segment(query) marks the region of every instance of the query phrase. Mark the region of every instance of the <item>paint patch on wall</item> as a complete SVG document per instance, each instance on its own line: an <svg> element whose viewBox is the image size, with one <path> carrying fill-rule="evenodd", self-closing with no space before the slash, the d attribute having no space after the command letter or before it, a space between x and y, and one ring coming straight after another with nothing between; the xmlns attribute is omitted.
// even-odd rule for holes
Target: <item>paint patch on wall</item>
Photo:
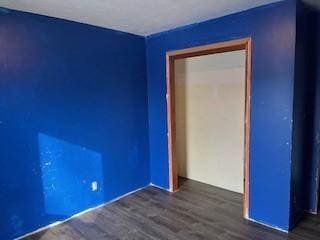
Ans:
<svg viewBox="0 0 320 240"><path fill-rule="evenodd" d="M40 132L38 135L40 156L41 171L45 210L47 214L62 216L70 216L95 203L98 204L103 202L104 196L103 176L102 171L102 157L100 153L94 151L81 146L70 143L64 140L49 136Z"/></svg>

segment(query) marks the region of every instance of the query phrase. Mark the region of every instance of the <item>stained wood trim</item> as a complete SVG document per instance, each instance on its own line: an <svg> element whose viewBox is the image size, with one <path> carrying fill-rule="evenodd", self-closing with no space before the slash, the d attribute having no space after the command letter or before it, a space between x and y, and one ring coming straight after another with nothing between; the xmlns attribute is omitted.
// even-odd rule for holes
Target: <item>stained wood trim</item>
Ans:
<svg viewBox="0 0 320 240"><path fill-rule="evenodd" d="M250 120L250 92L251 70L251 38L245 38L241 39L206 45L202 46L167 52L166 57L166 72L167 94L166 93L167 103L168 147L169 169L169 177L170 191L173 192L178 190L178 177L176 155L176 139L175 106L175 90L174 67L174 60L205 55L227 52L231 51L244 50L246 51L245 89L245 107L244 114L245 124L244 129L245 133L244 146L244 183L243 206L243 214L245 218L248 218L249 201L249 154Z"/></svg>
<svg viewBox="0 0 320 240"><path fill-rule="evenodd" d="M166 96L167 100L167 114L168 134L167 132L168 138L168 142L169 164L169 171L170 191L173 192L178 189L178 175L176 167L176 158L175 160L176 152L176 135L175 112L175 105L174 101L175 97L175 93L174 66L174 59L167 55L166 58L166 64L167 68L166 72L167 86L167 92Z"/></svg>
<svg viewBox="0 0 320 240"><path fill-rule="evenodd" d="M191 57L206 55L220 53L231 51L241 50L245 50L247 45L250 40L251 42L251 38L244 38L242 39L234 40L223 42L211 44L200 46L184 49L172 51L167 52L166 56L176 59L181 59Z"/></svg>
<svg viewBox="0 0 320 240"><path fill-rule="evenodd" d="M249 178L250 180L249 172L249 150L250 144L249 146L250 138L250 104L251 82L251 59L252 43L251 39L248 39L245 50L246 50L246 65L245 74L246 72L245 79L245 126L244 130L245 132L244 153L245 153L244 160L244 183L243 206L243 213L245 218L248 218L249 204Z"/></svg>

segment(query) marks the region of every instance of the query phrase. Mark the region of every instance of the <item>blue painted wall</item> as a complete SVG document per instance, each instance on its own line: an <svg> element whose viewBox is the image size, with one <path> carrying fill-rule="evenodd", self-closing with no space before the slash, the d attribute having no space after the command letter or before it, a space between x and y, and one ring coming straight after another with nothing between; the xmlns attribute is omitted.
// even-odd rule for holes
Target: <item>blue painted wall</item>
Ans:
<svg viewBox="0 0 320 240"><path fill-rule="evenodd" d="M168 165L166 112L165 55L167 51L245 37L253 37L252 63L250 157L250 202L249 217L260 222L287 230L297 222L305 209L316 211L317 196L316 192L320 149L320 67L320 13L299 4L296 10L295 0L282 2L153 35L146 38L120 32L42 16L1 9L0 14L0 227L0 239L10 239L110 200L152 182L160 187L168 188ZM92 182L97 182L97 190L92 192Z"/></svg>
<svg viewBox="0 0 320 240"><path fill-rule="evenodd" d="M316 77L317 85L317 91L316 106L317 112L316 116L317 128L318 130L316 136L316 140L317 146L316 151L318 155L316 159L317 162L318 161L317 171L318 169L318 199L317 197L318 203L318 213L320 213L320 66L320 18L320 11L318 12L317 21L317 28L316 30L317 34L316 38L317 40L316 57L316 66L319 66L316 68L316 72L317 78Z"/></svg>
<svg viewBox="0 0 320 240"><path fill-rule="evenodd" d="M53 222L64 219L80 211L93 207L148 184L150 180L149 174L147 102L147 90L145 48L145 39L138 36L42 16L1 9L0 14L0 195L0 240L11 239ZM92 191L91 183L97 181L97 191Z"/></svg>
<svg viewBox="0 0 320 240"><path fill-rule="evenodd" d="M320 66L320 17L320 12L318 13L317 22L317 31L316 29L317 35L317 42L318 44L316 50L316 66L318 66L316 69L317 79L316 77L317 85L317 91L316 106L317 112L316 117L317 127L318 131L316 135L316 140L317 146L316 151L318 155L316 159L318 162L317 168L318 172L318 197L317 199L318 203L318 207L317 212L320 213Z"/></svg>
<svg viewBox="0 0 320 240"><path fill-rule="evenodd" d="M313 125L313 129L310 139L312 139L312 154L310 171L309 182L309 187L311 195L308 200L307 210L315 213L320 211L319 207L320 183L320 10L318 7L317 9L313 8L311 14L311 19L314 20L311 31L313 32L313 40L310 41L314 44L312 46L308 42L310 49L310 57L314 61L312 66L311 73L314 74L311 78L315 81L314 86L314 91L311 100L310 105L313 107L310 111L310 117L312 120ZM315 47L311 51L311 46Z"/></svg>
<svg viewBox="0 0 320 240"><path fill-rule="evenodd" d="M297 30L296 53L296 71L294 105L295 113L294 120L293 151L292 174L292 188L291 193L292 197L291 220L293 226L296 223L305 210L312 213L317 213L318 198L320 139L320 97L319 52L319 33L320 27L319 22L320 10L306 4L298 0L297 17Z"/></svg>
<svg viewBox="0 0 320 240"><path fill-rule="evenodd" d="M260 222L286 230L290 228L289 223L291 172L291 161L294 81L295 57L296 11L295 0L282 2L250 10L221 18L197 24L150 36L147 39L147 69L148 79L149 125L151 182L165 188L169 188L168 177L168 167L166 107L165 54L168 51L228 40L246 37L252 37L253 42L252 57L251 122L250 145L250 202L249 217Z"/></svg>
<svg viewBox="0 0 320 240"><path fill-rule="evenodd" d="M310 67L310 75L309 75L314 82L313 89L313 94L310 100L310 107L312 107L309 112L309 116L312 122L312 132L310 132L310 139L312 139L311 145L312 147L312 154L310 168L309 167L310 172L308 184L311 194L308 200L306 209L314 213L320 210L319 207L320 181L319 176L320 178L320 8L309 8L308 14L307 16L310 24L308 29L312 32L310 41L306 43L309 49L310 57L313 61L312 65Z"/></svg>
<svg viewBox="0 0 320 240"><path fill-rule="evenodd" d="M308 129L306 142L309 146L307 154L308 158L306 162L306 177L304 180L306 193L305 196L305 209L310 212L317 213L318 197L319 173L320 143L320 81L319 69L320 63L318 58L320 43L319 33L320 27L319 22L320 10L303 4L302 7L304 14L303 18L297 20L303 23L305 30L301 35L305 37L303 44L304 44L306 54L304 61L306 65L305 72L305 81L310 83L308 87L307 98L308 102L307 113L307 123Z"/></svg>
<svg viewBox="0 0 320 240"><path fill-rule="evenodd" d="M306 11L303 4L299 1L297 3L296 45L295 83L294 98L294 111L293 134L292 170L291 187L291 199L290 220L292 227L299 221L303 214L306 207L307 197L310 189L307 189L306 184L309 173L308 174L309 165L308 161L311 157L311 148L309 136L310 128L312 124L309 120L308 115L309 103L310 97L314 88L313 84L314 82L310 77L308 69L314 63L310 57L310 49L307 44L309 42L313 45L310 41L312 38L309 25L310 25L310 21L306 16Z"/></svg>

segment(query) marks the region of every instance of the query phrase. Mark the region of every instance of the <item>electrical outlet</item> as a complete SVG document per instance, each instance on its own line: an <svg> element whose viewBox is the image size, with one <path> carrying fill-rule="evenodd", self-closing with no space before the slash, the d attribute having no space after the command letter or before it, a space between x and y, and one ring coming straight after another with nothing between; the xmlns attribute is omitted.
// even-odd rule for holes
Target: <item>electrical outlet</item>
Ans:
<svg viewBox="0 0 320 240"><path fill-rule="evenodd" d="M98 187L98 183L95 181L91 183L91 187L92 191L97 191Z"/></svg>

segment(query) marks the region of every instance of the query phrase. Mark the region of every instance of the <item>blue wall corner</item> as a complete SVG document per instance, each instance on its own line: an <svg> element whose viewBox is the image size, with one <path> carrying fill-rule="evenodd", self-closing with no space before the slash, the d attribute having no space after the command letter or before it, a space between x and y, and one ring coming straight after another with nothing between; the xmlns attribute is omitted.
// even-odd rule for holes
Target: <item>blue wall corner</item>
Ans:
<svg viewBox="0 0 320 240"><path fill-rule="evenodd" d="M319 22L320 10L315 8L300 1L297 2L297 29L295 81L294 104L294 118L293 147L291 190L291 205L290 218L291 226L294 226L302 217L305 211L316 213L318 204L319 167L320 149L319 139L320 133L320 97L319 52L319 35L320 27Z"/></svg>
<svg viewBox="0 0 320 240"><path fill-rule="evenodd" d="M165 188L169 188L168 177L168 166L166 108L165 53L169 51L233 39L252 37L253 48L252 53L251 114L250 153L250 202L249 217L257 221L286 230L289 228L291 162L293 103L296 23L296 6L295 1L285 1L273 4L201 23L196 24L147 37L148 98L149 104L149 127L151 171L151 182Z"/></svg>
<svg viewBox="0 0 320 240"><path fill-rule="evenodd" d="M299 77L307 68L296 68L304 56L299 55L299 44L305 42L302 32L307 30L299 20L300 6L296 10L296 2L288 0L220 18L175 29L143 38L135 35L47 17L0 8L0 144L2 149L0 153L0 239L11 239L53 222L65 219L78 212L108 201L128 192L152 183L165 189L169 189L168 170L165 63L165 53L168 51L246 37L253 39L252 58L250 160L250 202L249 217L253 220L288 231L300 217L304 209L316 210L316 191L319 173L320 131L320 68L313 69L313 92L306 101L300 101L306 92L297 90L308 89ZM305 149L300 141L303 133L298 129L306 121L313 122L313 128L308 130L308 138L312 147L310 164L305 165L301 160ZM314 30L311 40L320 42L320 14L317 13L312 25ZM320 45L316 44L312 54L315 66L320 66ZM313 101L313 106L306 111L308 117L304 120L299 114L305 111L304 105ZM97 182L97 190L92 192L92 182Z"/></svg>
<svg viewBox="0 0 320 240"><path fill-rule="evenodd" d="M148 146L147 84L146 73L145 39L142 37L87 25L36 15L9 10L0 12L0 177L0 239L11 239L56 221L65 219L76 213L98 205L146 185L150 183L149 151ZM92 182L97 182L97 189L92 192Z"/></svg>
<svg viewBox="0 0 320 240"><path fill-rule="evenodd" d="M291 205L290 218L291 226L294 226L302 217L305 211L317 212L317 205L318 171L317 171L319 155L319 147L317 143L317 135L319 136L319 105L319 87L317 83L317 73L316 50L319 44L317 40L317 31L319 28L317 20L317 11L301 1L297 1L297 21L296 50L295 79L294 104L293 149L292 164L291 193Z"/></svg>

